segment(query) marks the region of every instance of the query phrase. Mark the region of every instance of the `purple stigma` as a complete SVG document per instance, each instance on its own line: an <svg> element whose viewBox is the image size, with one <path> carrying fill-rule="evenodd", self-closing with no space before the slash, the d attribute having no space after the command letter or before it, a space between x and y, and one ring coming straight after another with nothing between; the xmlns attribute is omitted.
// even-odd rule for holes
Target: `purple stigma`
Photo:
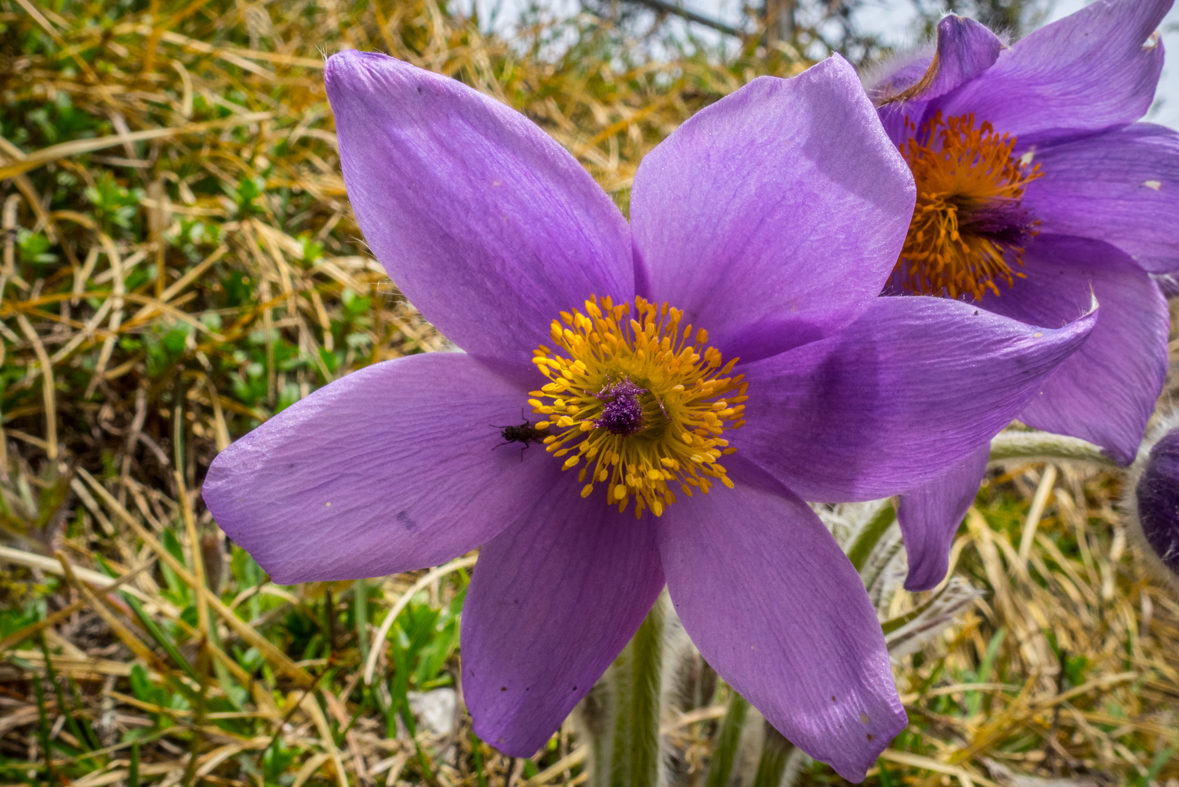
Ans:
<svg viewBox="0 0 1179 787"><path fill-rule="evenodd" d="M627 436L637 433L643 428L643 409L638 395L648 392L627 379L615 384L608 383L596 396L605 402L601 417L594 421L594 427L605 429L613 434Z"/></svg>

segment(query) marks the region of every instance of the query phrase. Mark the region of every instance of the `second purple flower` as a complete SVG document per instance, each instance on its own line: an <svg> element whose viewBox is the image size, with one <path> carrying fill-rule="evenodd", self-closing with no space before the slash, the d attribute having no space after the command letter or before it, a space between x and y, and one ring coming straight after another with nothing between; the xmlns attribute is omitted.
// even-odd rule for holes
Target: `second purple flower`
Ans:
<svg viewBox="0 0 1179 787"><path fill-rule="evenodd" d="M885 292L896 295L931 295L966 300L985 310L1035 325L1060 326L1087 312L1094 297L1101 306L1101 319L1085 346L1048 379L1017 417L1031 427L1090 440L1123 466L1132 462L1163 384L1167 366L1168 313L1165 298L1150 275L1179 271L1179 132L1138 121L1150 106L1163 62L1163 50L1156 29L1173 0L1101 0L1008 46L982 24L951 15L939 23L936 50L900 63L870 88L885 127L913 171L919 195L905 245ZM944 578L952 538L984 475L989 450L983 446L944 477L901 497L897 511L910 563L908 589L930 589Z"/></svg>

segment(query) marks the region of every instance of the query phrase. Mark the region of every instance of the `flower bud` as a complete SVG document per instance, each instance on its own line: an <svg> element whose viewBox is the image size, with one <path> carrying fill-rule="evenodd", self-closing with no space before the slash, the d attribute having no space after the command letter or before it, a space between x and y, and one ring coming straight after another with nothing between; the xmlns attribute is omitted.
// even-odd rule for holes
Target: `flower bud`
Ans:
<svg viewBox="0 0 1179 787"><path fill-rule="evenodd" d="M1138 480L1134 490L1134 509L1137 515L1132 519L1148 558L1174 583L1179 584L1179 428L1171 428L1155 443L1147 456L1139 458L1140 466Z"/></svg>

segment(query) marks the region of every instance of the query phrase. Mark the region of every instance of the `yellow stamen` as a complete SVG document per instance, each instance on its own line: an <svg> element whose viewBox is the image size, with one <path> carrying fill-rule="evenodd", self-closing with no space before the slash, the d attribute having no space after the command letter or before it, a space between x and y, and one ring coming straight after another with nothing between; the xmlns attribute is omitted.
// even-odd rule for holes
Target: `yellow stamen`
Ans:
<svg viewBox="0 0 1179 787"><path fill-rule="evenodd" d="M545 438L546 450L558 457L573 454L562 464L566 471L586 459L578 477L585 483L580 496L588 497L596 484L606 484L608 502L624 512L633 496L636 517L649 510L658 516L677 499L668 482L673 482L690 495L689 486L707 494L715 478L732 487L718 458L733 450L721 434L742 424L746 387L742 375L730 376L737 359L724 362L719 351L706 345L707 333L688 326L680 330L683 313L665 303L658 306L637 297L633 303L614 304L611 299L593 297L584 304L585 312L562 312L549 331L557 350L542 346L534 351L533 362L550 382L530 394L534 412L545 415L549 430L559 430Z"/></svg>
<svg viewBox="0 0 1179 787"><path fill-rule="evenodd" d="M1012 269L1022 265L1023 244L1037 233L1038 222L1019 206L1027 184L1042 176L1038 164L1029 169L1023 161L1012 156L1016 140L1008 134L998 135L988 121L975 129L973 114L944 120L939 111L920 131L910 122L911 137L900 148L914 175L918 193L914 213L896 270L902 288L909 292L955 297L966 293L979 300L987 290L998 297L997 279L1009 286L1025 275Z"/></svg>

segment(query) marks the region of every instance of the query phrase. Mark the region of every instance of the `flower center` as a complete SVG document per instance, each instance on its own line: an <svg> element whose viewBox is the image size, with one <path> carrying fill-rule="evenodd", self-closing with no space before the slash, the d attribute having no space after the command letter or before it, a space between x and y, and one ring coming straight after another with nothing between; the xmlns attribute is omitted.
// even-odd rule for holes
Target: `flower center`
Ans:
<svg viewBox="0 0 1179 787"><path fill-rule="evenodd" d="M549 417L535 426L550 433L544 439L547 451L564 458L563 470L580 466L581 497L589 497L596 484L605 484L608 504L617 504L622 513L634 496L636 518L649 508L658 517L677 497L668 484L673 481L689 498L695 489L707 494L716 478L731 489L732 485L718 459L734 450L722 436L725 430L741 428L746 389L742 375L730 376L737 359L724 363L719 351L707 345L707 331L681 325L683 313L664 304L657 306L637 297L633 303L613 304L611 299L593 297L584 303L585 312L562 313L551 325L551 336L557 350L541 345L534 353L533 362L550 381L528 401L536 413Z"/></svg>
<svg viewBox="0 0 1179 787"><path fill-rule="evenodd" d="M899 147L914 175L918 194L913 217L895 273L902 288L907 292L955 297L967 293L979 300L987 290L998 296L997 279L1012 287L1015 278L1025 278L1018 270L1026 244L1036 234L1039 223L1020 203L1027 184L1041 176L1038 163L1029 170L1025 161L1012 156L1016 139L1007 134L999 136L988 121L975 129L973 114L943 119L940 111ZM909 122L910 132L918 130Z"/></svg>

